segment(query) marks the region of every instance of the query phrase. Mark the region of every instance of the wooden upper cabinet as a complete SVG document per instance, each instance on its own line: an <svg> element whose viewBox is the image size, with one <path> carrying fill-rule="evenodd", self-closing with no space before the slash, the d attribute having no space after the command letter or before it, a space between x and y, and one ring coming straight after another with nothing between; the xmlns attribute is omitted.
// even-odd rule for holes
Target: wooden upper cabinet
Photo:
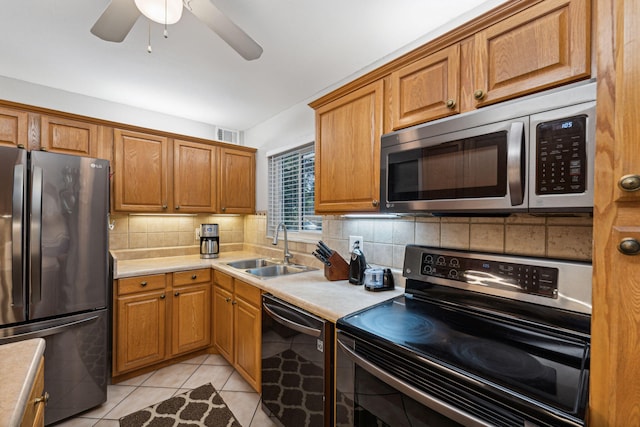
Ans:
<svg viewBox="0 0 640 427"><path fill-rule="evenodd" d="M220 204L219 213L234 214L250 214L255 212L255 153L231 148L220 148L220 182L219 186Z"/></svg>
<svg viewBox="0 0 640 427"><path fill-rule="evenodd" d="M315 190L315 212L320 213L363 212L374 212L378 210L379 200L380 140L383 123L384 80L379 80L317 108L315 113L316 125L315 166L316 185Z"/></svg>
<svg viewBox="0 0 640 427"><path fill-rule="evenodd" d="M391 90L391 97L390 110L392 130L396 130L416 124L440 118L460 112L459 106L460 86L460 44L456 44L419 60L392 73L390 78Z"/></svg>
<svg viewBox="0 0 640 427"><path fill-rule="evenodd" d="M190 213L207 212L215 212L217 205L217 172L219 167L218 160L218 147L210 145L178 140L174 140L173 146L174 156L173 190L174 208L176 212Z"/></svg>
<svg viewBox="0 0 640 427"><path fill-rule="evenodd" d="M114 129L114 210L128 212L168 212L170 203L168 189L168 138L160 136L118 129Z"/></svg>
<svg viewBox="0 0 640 427"><path fill-rule="evenodd" d="M27 147L28 113L21 111L3 107L0 107L0 145L7 146Z"/></svg>
<svg viewBox="0 0 640 427"><path fill-rule="evenodd" d="M590 0L545 0L525 10L499 22L475 34L475 86L473 91L478 107L589 77L591 73L590 14Z"/></svg>
<svg viewBox="0 0 640 427"><path fill-rule="evenodd" d="M40 135L41 133L40 148L45 151L91 157L96 157L98 150L98 125L86 122L63 118L42 115L40 120L41 124Z"/></svg>

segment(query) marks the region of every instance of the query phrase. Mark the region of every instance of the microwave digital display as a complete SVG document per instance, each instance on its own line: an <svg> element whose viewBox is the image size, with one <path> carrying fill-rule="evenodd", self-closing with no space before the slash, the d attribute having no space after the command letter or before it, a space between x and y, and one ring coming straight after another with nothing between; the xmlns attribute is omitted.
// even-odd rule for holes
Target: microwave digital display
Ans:
<svg viewBox="0 0 640 427"><path fill-rule="evenodd" d="M579 116L540 123L537 127L536 154L536 194L540 195L547 194L559 194L582 193L586 190L587 163L586 154L586 115Z"/></svg>

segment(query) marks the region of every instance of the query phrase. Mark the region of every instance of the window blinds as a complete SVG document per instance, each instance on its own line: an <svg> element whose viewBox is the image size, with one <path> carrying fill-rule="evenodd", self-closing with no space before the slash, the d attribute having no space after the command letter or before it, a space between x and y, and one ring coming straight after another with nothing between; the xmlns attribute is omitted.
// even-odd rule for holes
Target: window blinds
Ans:
<svg viewBox="0 0 640 427"><path fill-rule="evenodd" d="M314 145L311 143L295 149L269 157L268 161L269 197L267 235L273 236L276 228L280 222L284 223L289 231L293 232L312 231L321 231L321 216L315 215L314 209L315 173L314 168L315 156Z"/></svg>

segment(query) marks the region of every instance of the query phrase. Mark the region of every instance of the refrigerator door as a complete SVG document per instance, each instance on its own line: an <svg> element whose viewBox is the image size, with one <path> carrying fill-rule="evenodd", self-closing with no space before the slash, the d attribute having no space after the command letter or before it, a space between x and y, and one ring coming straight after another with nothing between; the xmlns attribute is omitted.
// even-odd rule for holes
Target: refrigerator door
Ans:
<svg viewBox="0 0 640 427"><path fill-rule="evenodd" d="M107 307L108 273L108 243L107 226L109 161L45 152L31 152L30 190L31 212L30 235L30 283L29 316L31 320Z"/></svg>
<svg viewBox="0 0 640 427"><path fill-rule="evenodd" d="M109 316L107 310L100 310L86 313L42 321L23 324L12 328L0 329L0 345L12 342L36 338L44 338L46 343L44 358L45 362L44 373L44 389L49 395L45 413L45 425L50 424L77 414L104 403L106 399L108 376L108 356L109 352L108 339Z"/></svg>
<svg viewBox="0 0 640 427"><path fill-rule="evenodd" d="M25 234L24 223L26 203L25 199L27 172L27 154L25 150L11 147L0 147L0 326L26 321L26 304L25 269L26 263L23 255L25 247Z"/></svg>

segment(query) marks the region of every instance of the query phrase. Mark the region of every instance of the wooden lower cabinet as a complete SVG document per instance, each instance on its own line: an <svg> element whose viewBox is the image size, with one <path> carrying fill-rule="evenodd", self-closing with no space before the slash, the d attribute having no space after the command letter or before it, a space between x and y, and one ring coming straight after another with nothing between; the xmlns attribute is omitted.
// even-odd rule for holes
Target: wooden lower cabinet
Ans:
<svg viewBox="0 0 640 427"><path fill-rule="evenodd" d="M48 396L44 391L44 357L42 357L39 363L33 385L27 401L20 427L44 427L44 419L45 407Z"/></svg>
<svg viewBox="0 0 640 427"><path fill-rule="evenodd" d="M113 377L165 361L177 356L208 347L211 342L211 269L201 269L191 271L135 277L117 280L115 285L114 338Z"/></svg>
<svg viewBox="0 0 640 427"><path fill-rule="evenodd" d="M213 337L215 346L223 357L225 357L243 377L257 392L261 392L261 294L259 289L223 273L215 270L214 277L214 328Z"/></svg>
<svg viewBox="0 0 640 427"><path fill-rule="evenodd" d="M177 355L209 346L211 342L211 269L203 269L202 270L173 273L172 329L171 350L171 355Z"/></svg>
<svg viewBox="0 0 640 427"><path fill-rule="evenodd" d="M118 280L117 300L115 305L114 326L114 362L113 371L114 375L151 365L164 360L166 353L166 320L167 316L166 295L166 279L164 275L143 276ZM140 290L135 292L136 287Z"/></svg>

